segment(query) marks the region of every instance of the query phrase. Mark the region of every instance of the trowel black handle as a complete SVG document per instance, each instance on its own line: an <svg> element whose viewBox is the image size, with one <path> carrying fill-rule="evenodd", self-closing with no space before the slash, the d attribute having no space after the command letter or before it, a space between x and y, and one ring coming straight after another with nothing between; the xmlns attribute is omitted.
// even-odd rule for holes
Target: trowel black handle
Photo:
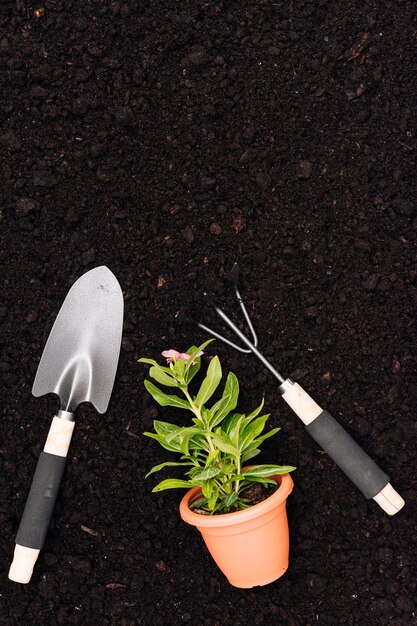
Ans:
<svg viewBox="0 0 417 626"><path fill-rule="evenodd" d="M40 455L16 538L16 544L13 561L10 568L9 577L13 581L26 584L30 581L34 565L43 546L54 508L56 499L65 467L67 454L74 426L74 422L54 417L44 449Z"/></svg>
<svg viewBox="0 0 417 626"><path fill-rule="evenodd" d="M284 399L305 424L307 430L320 446L335 462L368 499L373 498L388 514L393 515L404 505L404 501L391 485L389 476L384 472L354 440L340 424L327 411L322 409L297 383L287 380L280 388Z"/></svg>

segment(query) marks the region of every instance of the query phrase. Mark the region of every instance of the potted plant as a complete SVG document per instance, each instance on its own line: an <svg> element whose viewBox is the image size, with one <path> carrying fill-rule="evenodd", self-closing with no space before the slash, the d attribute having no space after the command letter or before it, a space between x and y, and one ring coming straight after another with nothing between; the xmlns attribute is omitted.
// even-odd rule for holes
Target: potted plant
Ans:
<svg viewBox="0 0 417 626"><path fill-rule="evenodd" d="M160 385L178 390L181 395L167 393L148 379L144 382L146 389L160 405L183 409L190 413L191 420L188 425L182 426L158 420L153 421L154 431L143 434L158 441L163 448L180 455L179 461L166 461L152 468L147 476L166 467L177 466L185 469L185 479L171 478L163 480L153 488L153 492L174 488L189 489L180 504L181 517L200 531L212 556L231 584L238 587L250 587L267 584L279 578L288 569L289 536L286 512L286 499L292 490L293 482L288 472L296 469L292 466L266 465L245 465L260 452L262 442L281 430L275 427L265 433L265 426L269 415L262 414L263 402L251 413L245 414L235 411L239 394L239 381L232 372L228 373L221 397L214 403L209 402L221 382L222 370L219 358L215 355L210 361L204 378L195 395L190 390L190 384L200 369L203 350L211 340L198 347L193 346L185 353L169 350L162 353L168 363L164 367L152 359L140 358L140 362L150 365L149 376Z"/></svg>

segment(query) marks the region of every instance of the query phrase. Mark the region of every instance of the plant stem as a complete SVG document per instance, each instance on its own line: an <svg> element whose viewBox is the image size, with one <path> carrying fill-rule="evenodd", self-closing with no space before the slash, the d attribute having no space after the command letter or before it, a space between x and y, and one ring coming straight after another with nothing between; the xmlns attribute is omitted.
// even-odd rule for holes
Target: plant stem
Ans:
<svg viewBox="0 0 417 626"><path fill-rule="evenodd" d="M203 421L203 419L200 411L192 399L191 396L188 391L187 387L183 388L182 389L182 390L190 404L194 413L199 420Z"/></svg>
<svg viewBox="0 0 417 626"><path fill-rule="evenodd" d="M236 458L237 473L240 474L241 468L240 458L238 455ZM235 487L235 492L239 494L239 490L240 480L236 480Z"/></svg>
<svg viewBox="0 0 417 626"><path fill-rule="evenodd" d="M224 486L219 480L215 480L215 484L216 484L219 490L219 491L223 492L224 495L227 495L227 491Z"/></svg>
<svg viewBox="0 0 417 626"><path fill-rule="evenodd" d="M181 389L189 402L192 409L192 410L198 419L203 423L204 423L203 417L202 417L200 409L197 406L192 399L191 396L188 391L187 387ZM215 451L215 447L210 436L211 435L205 434L205 436L209 445L211 451Z"/></svg>

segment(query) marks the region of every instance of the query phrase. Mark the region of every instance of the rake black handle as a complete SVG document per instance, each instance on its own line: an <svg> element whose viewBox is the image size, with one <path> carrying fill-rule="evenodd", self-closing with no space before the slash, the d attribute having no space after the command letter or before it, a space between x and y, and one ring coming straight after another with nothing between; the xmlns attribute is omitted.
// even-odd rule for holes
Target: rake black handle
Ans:
<svg viewBox="0 0 417 626"><path fill-rule="evenodd" d="M331 414L324 410L315 420L306 426L307 431L320 446L334 461L357 487L367 499L374 498L390 481L390 477L382 470L378 466L335 419Z"/></svg>

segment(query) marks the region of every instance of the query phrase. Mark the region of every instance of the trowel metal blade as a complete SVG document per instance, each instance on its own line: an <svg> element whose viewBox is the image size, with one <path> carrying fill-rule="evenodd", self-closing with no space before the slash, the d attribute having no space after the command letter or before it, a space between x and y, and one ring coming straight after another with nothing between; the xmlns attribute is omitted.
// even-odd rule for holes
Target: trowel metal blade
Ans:
<svg viewBox="0 0 417 626"><path fill-rule="evenodd" d="M123 318L123 295L117 279L106 266L100 266L82 275L74 284L67 295L55 321L44 349L38 368L32 390L33 395L37 397L49 393L57 394L61 401L61 409L72 413L81 402L91 402L99 413L104 413L107 409L113 386L120 352Z"/></svg>

